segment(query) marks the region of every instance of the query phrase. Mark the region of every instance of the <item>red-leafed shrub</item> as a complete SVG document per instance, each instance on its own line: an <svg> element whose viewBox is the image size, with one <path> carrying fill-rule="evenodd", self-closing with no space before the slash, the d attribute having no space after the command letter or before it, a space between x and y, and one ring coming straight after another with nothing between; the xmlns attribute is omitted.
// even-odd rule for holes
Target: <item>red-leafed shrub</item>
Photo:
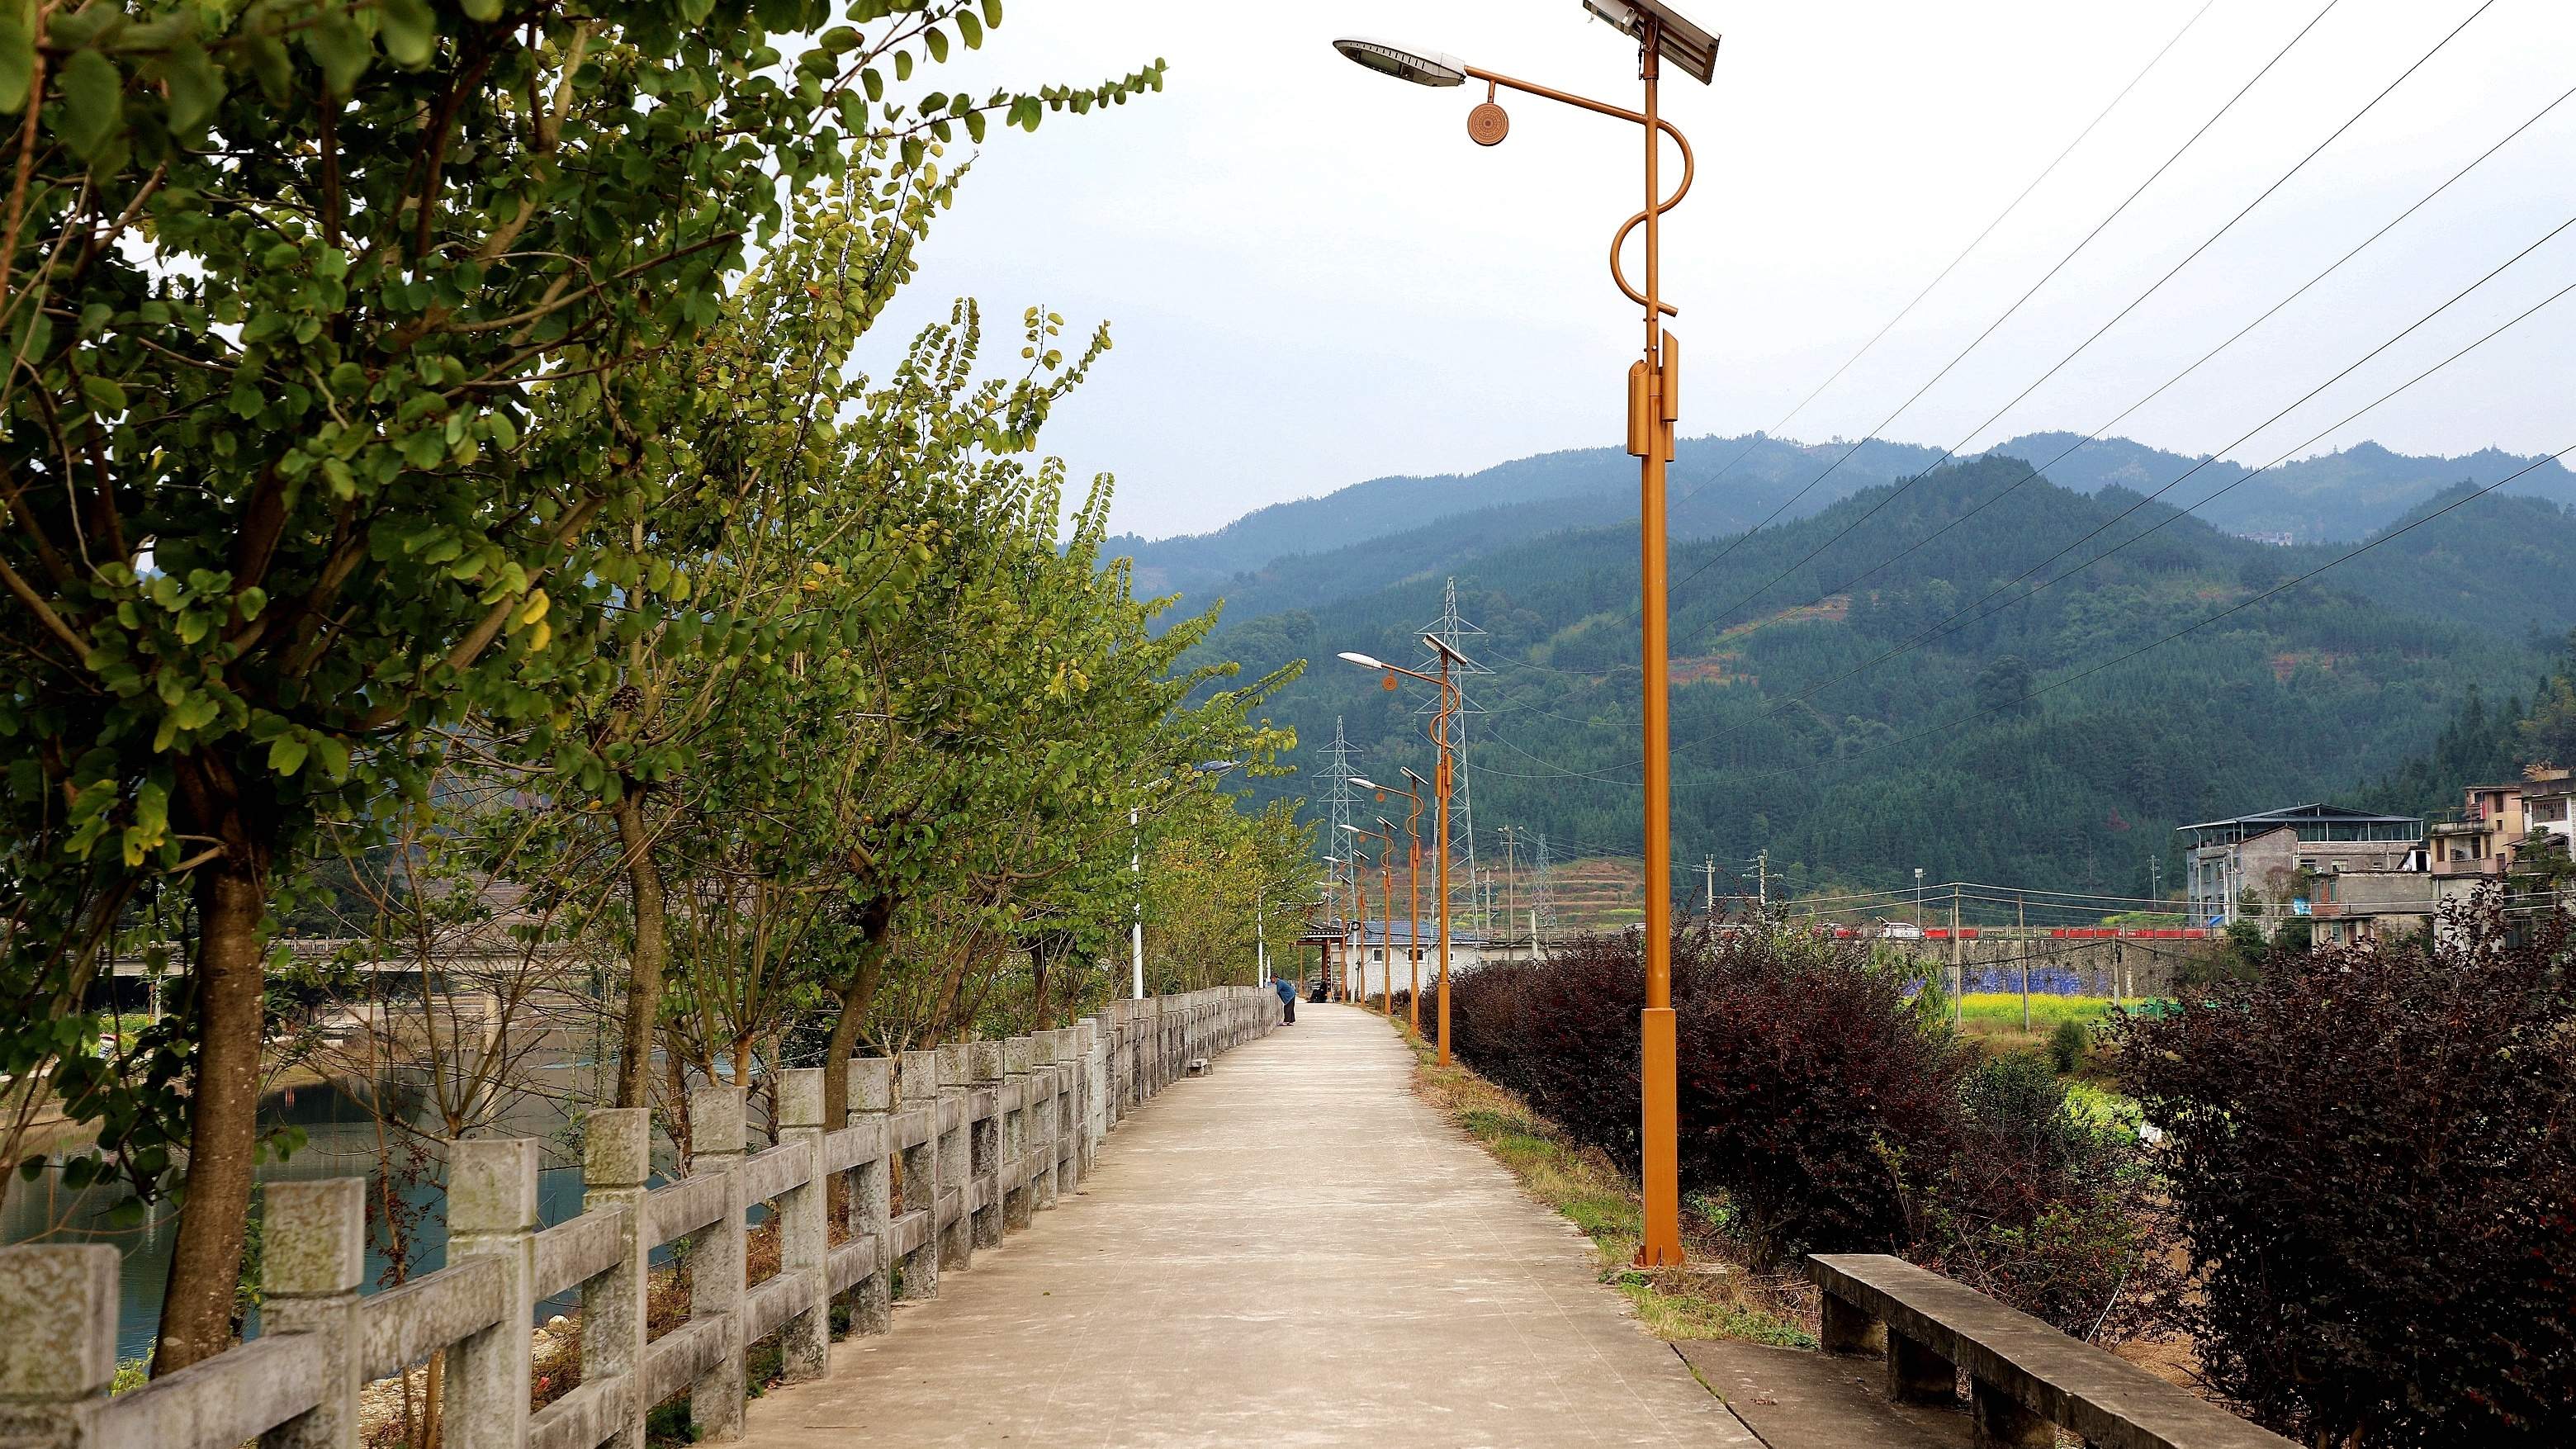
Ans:
<svg viewBox="0 0 2576 1449"><path fill-rule="evenodd" d="M2075 1116L2058 1079L2036 1056L1985 1061L1914 998L1903 963L1875 961L1865 946L1789 930L1689 931L1675 938L1673 999L1677 1017L1681 1185L1723 1205L1725 1225L1757 1267L1776 1267L1804 1251L1889 1251L1923 1262L2078 1335L2138 1328L2164 1277L2163 1222L2145 1155L2132 1132ZM1454 1051L1470 1065L1633 1173L1639 1165L1641 940L1634 933L1580 940L1540 961L1486 966L1453 982Z"/></svg>
<svg viewBox="0 0 2576 1449"><path fill-rule="evenodd" d="M1808 1250L1898 1250L1921 1237L1922 1187L1937 1179L1960 1143L1959 1085L1975 1055L1945 1032L1925 1029L1901 974L1873 963L1864 948L1793 933L1691 931L1675 937L1673 997L1677 1018L1681 1174L1686 1189L1723 1191L1748 1250L1765 1267ZM1453 982L1454 1050L1473 1066L1632 1171L1637 1168L1642 974L1634 933L1581 940L1539 962L1488 966Z"/></svg>
<svg viewBox="0 0 2576 1449"><path fill-rule="evenodd" d="M2272 957L2257 980L2219 982L2185 999L2172 1015L2122 1019L2112 1028L2130 1088L2170 1141L2165 1171L2198 1279L2180 1305L2211 1383L2269 1425L2313 1443L2370 1446L2532 1446L2576 1443L2576 996L2567 931L2549 912L2503 918L2488 905L2446 915L2437 945L2415 942Z"/></svg>

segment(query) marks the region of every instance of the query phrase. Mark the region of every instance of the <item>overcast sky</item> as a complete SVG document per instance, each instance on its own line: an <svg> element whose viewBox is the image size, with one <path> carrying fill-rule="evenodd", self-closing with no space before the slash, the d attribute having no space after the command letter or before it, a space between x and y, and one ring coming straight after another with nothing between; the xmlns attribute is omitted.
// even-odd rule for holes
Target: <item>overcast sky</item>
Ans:
<svg viewBox="0 0 2576 1449"><path fill-rule="evenodd" d="M1628 125L1506 92L1511 138L1489 151L1467 140L1464 119L1483 87L1428 90L1363 72L1329 49L1335 35L1364 34L1634 105L1634 46L1568 0L1009 0L1004 25L938 83L1092 83L1160 55L1171 62L1166 92L1092 117L1050 116L1037 134L995 130L873 355L971 293L1007 332L1027 304L1112 324L1117 350L1050 424L1046 450L1119 480L1114 525L1151 537L1210 529L1256 507L1388 474L1462 472L1541 451L1612 443L1640 323L1605 274L1607 239L1639 202L1641 146ZM2110 212L2325 4L2325 0L2212 0L2062 0L1701 0L1694 17L1725 36L1714 87L1668 79L1665 109L1698 151L1698 187L1666 221L1666 288L1687 346L1686 435L1771 427L1957 255L2178 31L2182 40L2043 185L1866 359L1779 431L1808 440L1867 433L1970 450L2034 428L2094 429L2284 295L2576 83L2576 3L2497 0L2423 68L2137 311L1990 428L1970 431L2203 240L2471 13L2479 0L2341 0L2240 103L2025 306L1920 401L1880 423ZM2234 349L2113 430L2168 448L2262 463L2576 278L2575 226L2278 427L2230 450L2235 438L2576 212L2576 100L2569 101ZM2576 442L2576 296L2567 297L2319 446L2372 438L2406 451L2554 450Z"/></svg>

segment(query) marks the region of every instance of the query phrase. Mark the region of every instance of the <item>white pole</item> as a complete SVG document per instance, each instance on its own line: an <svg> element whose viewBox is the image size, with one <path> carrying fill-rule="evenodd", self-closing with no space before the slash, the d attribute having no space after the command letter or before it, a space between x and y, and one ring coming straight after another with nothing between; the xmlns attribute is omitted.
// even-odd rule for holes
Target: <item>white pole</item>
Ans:
<svg viewBox="0 0 2576 1449"><path fill-rule="evenodd" d="M1132 927L1133 999L1145 999L1144 954L1141 916L1142 898L1141 861L1141 812L1139 808L1131 808L1131 870L1135 883Z"/></svg>
<svg viewBox="0 0 2576 1449"><path fill-rule="evenodd" d="M1269 984L1269 972L1266 955L1266 937L1260 885L1256 882L1256 986L1265 986Z"/></svg>

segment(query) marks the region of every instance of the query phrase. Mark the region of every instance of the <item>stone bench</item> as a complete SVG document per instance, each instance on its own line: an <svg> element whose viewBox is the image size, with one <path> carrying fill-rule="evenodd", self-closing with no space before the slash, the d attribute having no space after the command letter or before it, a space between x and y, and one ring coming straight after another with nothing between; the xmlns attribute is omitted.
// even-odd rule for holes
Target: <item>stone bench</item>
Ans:
<svg viewBox="0 0 2576 1449"><path fill-rule="evenodd" d="M1820 1347L1831 1353L1886 1353L1888 1397L1912 1403L1954 1402L1958 1371L1969 1374L1974 1443L1996 1446L2054 1446L2059 1426L2080 1436L2093 1449L2296 1449L2292 1442L2237 1417L2105 1351L2083 1343L1960 1283L1884 1254L1834 1254L1809 1257L1808 1273L1823 1291Z"/></svg>

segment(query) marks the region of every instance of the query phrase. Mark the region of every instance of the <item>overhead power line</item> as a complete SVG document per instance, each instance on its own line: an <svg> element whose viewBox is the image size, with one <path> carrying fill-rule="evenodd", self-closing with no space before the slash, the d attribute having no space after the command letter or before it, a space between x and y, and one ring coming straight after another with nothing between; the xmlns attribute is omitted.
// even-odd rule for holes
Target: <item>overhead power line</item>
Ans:
<svg viewBox="0 0 2576 1449"><path fill-rule="evenodd" d="M2314 288L2497 152L2575 95L2576 87L2570 87L2408 207L2263 312L2142 397L2036 467L2027 468L2015 481L1895 554L1819 596L1809 607L1832 595L1847 592L1881 570L1962 525L2034 479L2045 476L2054 465L2089 444L2176 385Z"/></svg>
<svg viewBox="0 0 2576 1449"><path fill-rule="evenodd" d="M1945 377L2017 313L2190 150L2305 38L2341 0L2330 0L2158 166L1990 323L1857 441L1801 487L1772 517L1806 496ZM1684 587L1718 560L1712 558L1674 587Z"/></svg>
<svg viewBox="0 0 2576 1449"><path fill-rule="evenodd" d="M1956 271L2053 173L2111 115L2215 5L2216 0L2206 0L2070 142L1929 281L1821 382L1728 460L1716 473L1683 494L1684 503L1715 486L1767 438L1776 434L1837 382ZM1789 504L1784 504L1755 526L1755 531L1773 521Z"/></svg>
<svg viewBox="0 0 2576 1449"><path fill-rule="evenodd" d="M1721 621L1768 591L1885 509L2086 351L2228 233L2251 212L2287 184L2331 144L2345 134L2493 5L2495 0L2482 0L2479 6L2232 216L2051 366L1949 446L1939 456L1800 558L1719 612Z"/></svg>
<svg viewBox="0 0 2576 1449"><path fill-rule="evenodd" d="M2164 484L2026 570L1885 651L1840 674L1767 706L1759 718L1768 719L1829 689L1991 615L1977 611L2141 509L2157 501L2243 443L2255 437L2424 326L2576 224L2576 216L2570 216L2401 330L2226 445L2208 454ZM2563 288L2228 484L2018 596L2029 597L2154 534L2270 470L2446 368L2565 295ZM1750 722L1693 743L1694 748L1717 743L1752 727Z"/></svg>
<svg viewBox="0 0 2576 1449"><path fill-rule="evenodd" d="M1905 549L1809 602L1810 607L1848 589L1981 513L2029 481L2046 476L2056 464L2109 431L2184 380L2309 292L2448 190L2505 147L2576 96L2576 86L2555 97L2406 208L2261 313L2153 389L2038 466L2031 467L2009 485ZM1585 679L1595 677L1588 671L1564 669L1489 648L1487 656L1518 668ZM1722 560L1763 525L1738 535L1713 557L1685 576L1685 583ZM1597 721L1576 720L1525 704L1506 703L1504 709L1535 713L1567 723L1590 727ZM2211 454L2202 467L2224 455L2223 449ZM1840 679L1801 693L1802 699ZM2168 491L2171 484L2148 497L2150 501Z"/></svg>

